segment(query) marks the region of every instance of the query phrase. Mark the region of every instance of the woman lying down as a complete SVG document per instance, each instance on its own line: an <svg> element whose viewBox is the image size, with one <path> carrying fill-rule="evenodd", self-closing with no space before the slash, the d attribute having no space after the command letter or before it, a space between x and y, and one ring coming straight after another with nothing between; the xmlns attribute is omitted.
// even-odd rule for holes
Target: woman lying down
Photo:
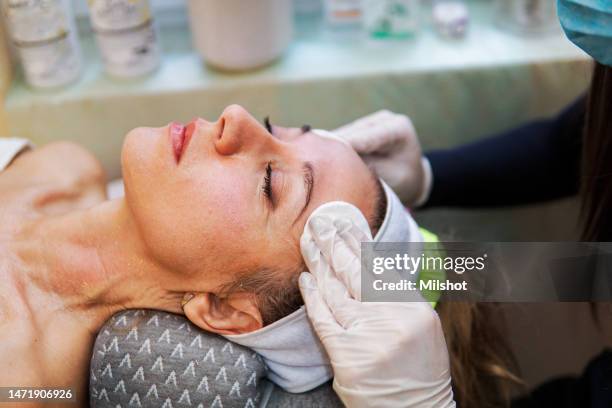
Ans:
<svg viewBox="0 0 612 408"><path fill-rule="evenodd" d="M86 405L90 354L97 331L113 314L126 309L154 309L182 314L202 329L225 336L262 352L280 384L296 391L306 391L331 378L327 357L313 334L299 335L299 330L309 331L296 278L305 268L298 245L308 216L323 203L338 200L353 204L365 215L373 235L389 234L382 240L417 239L418 233L409 223L400 233L387 226L391 202L399 203L393 193L386 189L349 145L308 128L286 128L259 123L239 106L229 106L215 123L199 119L185 127L176 123L162 128L136 128L127 134L121 155L126 197L107 201L103 171L91 154L71 144L58 143L19 154L0 175L0 312L1 318L0 347L0 386L66 387L75 389L79 403ZM449 349L455 399L464 407L502 402L508 357L492 326L491 312L474 305L440 303L438 309ZM300 352L311 363L312 369L292 370ZM282 349L293 340L299 344L287 362Z"/></svg>

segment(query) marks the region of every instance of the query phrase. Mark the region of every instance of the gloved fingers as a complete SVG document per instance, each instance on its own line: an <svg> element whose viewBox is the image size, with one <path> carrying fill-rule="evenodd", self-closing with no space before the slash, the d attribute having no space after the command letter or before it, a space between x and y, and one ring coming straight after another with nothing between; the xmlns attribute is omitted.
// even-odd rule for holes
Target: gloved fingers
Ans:
<svg viewBox="0 0 612 408"><path fill-rule="evenodd" d="M371 234L369 230L369 225L367 231L362 230L355 222L348 218L340 218L334 221L338 234L346 245L347 249L357 257L361 256L361 243L371 241Z"/></svg>
<svg viewBox="0 0 612 408"><path fill-rule="evenodd" d="M358 153L363 154L370 153L377 150L384 149L388 139L385 136L383 123L392 119L394 114L388 111L383 110L356 120L349 124L339 128L333 132L337 134L348 141Z"/></svg>
<svg viewBox="0 0 612 408"><path fill-rule="evenodd" d="M306 227L310 229L312 238L327 261L333 266L333 262L339 258L333 255L337 252L336 246L338 242L344 241L344 245L341 248L348 251L341 254L348 256L352 254L352 257L359 257L361 253L361 243L372 240L368 223L358 209L354 209L353 217L358 217L361 219L353 221L348 214L334 219L326 216L316 216L311 219Z"/></svg>
<svg viewBox="0 0 612 408"><path fill-rule="evenodd" d="M308 269L315 279L319 290L325 301L332 311L337 309L341 303L351 298L351 294L347 288L336 276L331 266L325 258L316 242L313 240L302 240L301 245L302 254Z"/></svg>
<svg viewBox="0 0 612 408"><path fill-rule="evenodd" d="M334 276L329 279L318 279L311 274L304 272L300 275L300 289L310 315L310 310L307 302L310 302L310 307L317 321L324 330L319 333L320 337L324 334L335 334L352 326L361 317L360 308L363 305L358 301L349 297L344 285Z"/></svg>
<svg viewBox="0 0 612 408"><path fill-rule="evenodd" d="M394 114L393 117L380 123L379 128L380 128L379 132L385 135L380 137L385 140L384 148L374 152L375 154L382 155L387 155L392 154L401 149L414 145L419 146L418 141L414 127L410 119L404 115Z"/></svg>
<svg viewBox="0 0 612 408"><path fill-rule="evenodd" d="M401 164L404 168L397 172L397 166L400 164L390 160L386 157L378 155L368 155L361 158L380 177L393 188L402 184L402 181L409 177L419 180L422 174L420 166L415 169L410 162L402 163ZM413 187L411 184L409 188Z"/></svg>
<svg viewBox="0 0 612 408"><path fill-rule="evenodd" d="M382 121L389 120L398 114L396 114L386 109L383 109L370 114L359 118L348 124L338 128L338 130L349 129L361 129L365 128L370 127L379 123Z"/></svg>
<svg viewBox="0 0 612 408"><path fill-rule="evenodd" d="M348 281L353 286L349 288L345 283L332 268L325 258L319 252L318 257L315 263L311 262L305 258L307 264L316 284L320 296L327 306L334 317L341 327L348 328L360 314L358 310L361 306L361 302L355 299L351 292L352 290L360 299L360 291L361 285L359 271L356 278ZM302 242L303 252L311 253L319 249L314 242Z"/></svg>
<svg viewBox="0 0 612 408"><path fill-rule="evenodd" d="M361 243L370 241L370 237L349 219L343 218L334 221L337 236L334 246L334 254L323 253L328 263L329 263L339 279L347 288L352 298L361 300Z"/></svg>
<svg viewBox="0 0 612 408"><path fill-rule="evenodd" d="M373 154L380 155L388 155L395 151L401 146L407 144L412 138L416 140L416 133L411 121L407 116L392 113L388 111L381 111L368 117L361 119L350 125L338 129L334 132L347 140L357 152L363 155Z"/></svg>
<svg viewBox="0 0 612 408"><path fill-rule="evenodd" d="M304 227L309 229L311 237L311 242L317 247L320 254L322 254L325 259L328 259L334 252L334 247L336 239L336 228L333 219L330 217L317 214L307 221L307 225Z"/></svg>
<svg viewBox="0 0 612 408"><path fill-rule="evenodd" d="M366 129L371 127L376 124L393 117L394 113L387 110L381 110L357 119L349 124L342 126L333 131L336 133L343 134L349 134L353 131Z"/></svg>
<svg viewBox="0 0 612 408"><path fill-rule="evenodd" d="M396 133L389 133L387 127L380 125L379 126L366 128L358 130L352 130L351 133L341 137L347 139L355 151L361 155L377 154L378 155L386 155L390 153L393 147L395 147L403 142L402 137Z"/></svg>
<svg viewBox="0 0 612 408"><path fill-rule="evenodd" d="M306 308L308 316L312 323L318 335L324 343L326 338L331 335L338 333L342 329L334 317L322 296L319 290L315 279L312 274L306 272L302 272L299 278L299 286Z"/></svg>
<svg viewBox="0 0 612 408"><path fill-rule="evenodd" d="M332 271L346 287L351 297L361 300L361 242L370 241L369 231L364 231L354 222L348 218L331 219L327 217L320 217L310 221L308 226L312 233L312 239ZM367 223L364 219L363 224L367 228Z"/></svg>
<svg viewBox="0 0 612 408"><path fill-rule="evenodd" d="M344 302L336 304L333 310L333 316L342 328L348 330L356 326L362 319L364 314L364 309L368 306L356 299L350 299L346 299Z"/></svg>
<svg viewBox="0 0 612 408"><path fill-rule="evenodd" d="M361 295L361 283L359 268L355 274L351 272L355 269L350 267L347 272L342 272L334 271L325 258L321 255L320 259L317 263L317 267L311 269L311 275L317 287L317 291L320 298L326 305L335 320L342 328L347 329L352 326L361 315L360 311L362 306L360 301ZM350 275L350 278L340 278L340 276ZM357 261L357 269L361 264ZM316 248L316 244L312 243L313 247Z"/></svg>

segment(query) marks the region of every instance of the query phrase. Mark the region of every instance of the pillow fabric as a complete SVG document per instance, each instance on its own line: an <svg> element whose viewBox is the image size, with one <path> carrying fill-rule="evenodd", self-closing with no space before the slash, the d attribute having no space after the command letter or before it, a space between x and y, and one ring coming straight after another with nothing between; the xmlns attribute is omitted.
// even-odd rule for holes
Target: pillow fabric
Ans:
<svg viewBox="0 0 612 408"><path fill-rule="evenodd" d="M95 343L91 362L90 379L90 406L95 407L211 407L226 408L235 407L246 408L259 406L263 395L265 367L260 357L251 350L235 344L219 336L204 332L192 324L184 317L168 313L140 310L130 310L114 315L100 331Z"/></svg>
<svg viewBox="0 0 612 408"><path fill-rule="evenodd" d="M182 316L161 312L145 310L130 310L114 315L100 330L94 345L90 369L90 406L96 408L160 407L167 408L191 407L197 408L314 407L344 407L328 383L304 394L290 394L265 379L266 369L261 357L249 349L231 342L220 336L203 331L192 324Z"/></svg>

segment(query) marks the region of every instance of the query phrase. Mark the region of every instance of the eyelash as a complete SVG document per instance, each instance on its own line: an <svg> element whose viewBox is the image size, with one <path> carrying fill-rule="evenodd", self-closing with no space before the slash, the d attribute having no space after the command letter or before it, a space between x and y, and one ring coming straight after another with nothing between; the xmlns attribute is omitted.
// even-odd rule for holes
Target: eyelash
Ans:
<svg viewBox="0 0 612 408"><path fill-rule="evenodd" d="M265 127L270 134L273 134L272 127L271 123L270 122L269 116L266 116L264 119L264 123Z"/></svg>
<svg viewBox="0 0 612 408"><path fill-rule="evenodd" d="M272 169L271 162L268 162L265 170L264 183L262 189L264 194L270 202L274 205L274 201L272 195L271 177L272 173ZM273 131L273 127L270 121L269 116L264 117L264 125L268 132L272 135L274 135ZM304 125L301 127L302 133L308 133L311 129L310 125Z"/></svg>
<svg viewBox="0 0 612 408"><path fill-rule="evenodd" d="M273 127L270 121L269 116L264 117L264 125L267 130L270 134L274 135L273 131ZM311 126L307 124L304 124L301 128L302 134L307 133L311 131Z"/></svg>
<svg viewBox="0 0 612 408"><path fill-rule="evenodd" d="M266 167L266 173L264 177L264 183L262 187L263 192L268 199L272 202L273 202L272 198L272 194L271 177L272 171L271 162L269 162Z"/></svg>

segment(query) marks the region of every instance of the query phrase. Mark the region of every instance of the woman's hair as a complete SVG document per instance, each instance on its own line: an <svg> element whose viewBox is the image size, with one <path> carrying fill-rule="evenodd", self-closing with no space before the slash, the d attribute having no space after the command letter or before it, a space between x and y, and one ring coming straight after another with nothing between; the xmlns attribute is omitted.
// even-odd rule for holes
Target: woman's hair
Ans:
<svg viewBox="0 0 612 408"><path fill-rule="evenodd" d="M585 127L583 141L581 185L582 213L584 223L582 239L586 241L612 241L612 68L596 63L588 96Z"/></svg>
<svg viewBox="0 0 612 408"><path fill-rule="evenodd" d="M454 397L459 407L505 407L510 405L511 390L523 384L517 374L518 370L514 357L506 341L503 313L498 304L490 303L448 302L440 301L436 307L442 326L448 348Z"/></svg>
<svg viewBox="0 0 612 408"><path fill-rule="evenodd" d="M612 68L596 62L594 68L591 85L588 95L583 143L581 181L581 213L583 221L582 241L612 241L612 95ZM600 303L591 302L590 307L592 316L596 324L599 324Z"/></svg>

